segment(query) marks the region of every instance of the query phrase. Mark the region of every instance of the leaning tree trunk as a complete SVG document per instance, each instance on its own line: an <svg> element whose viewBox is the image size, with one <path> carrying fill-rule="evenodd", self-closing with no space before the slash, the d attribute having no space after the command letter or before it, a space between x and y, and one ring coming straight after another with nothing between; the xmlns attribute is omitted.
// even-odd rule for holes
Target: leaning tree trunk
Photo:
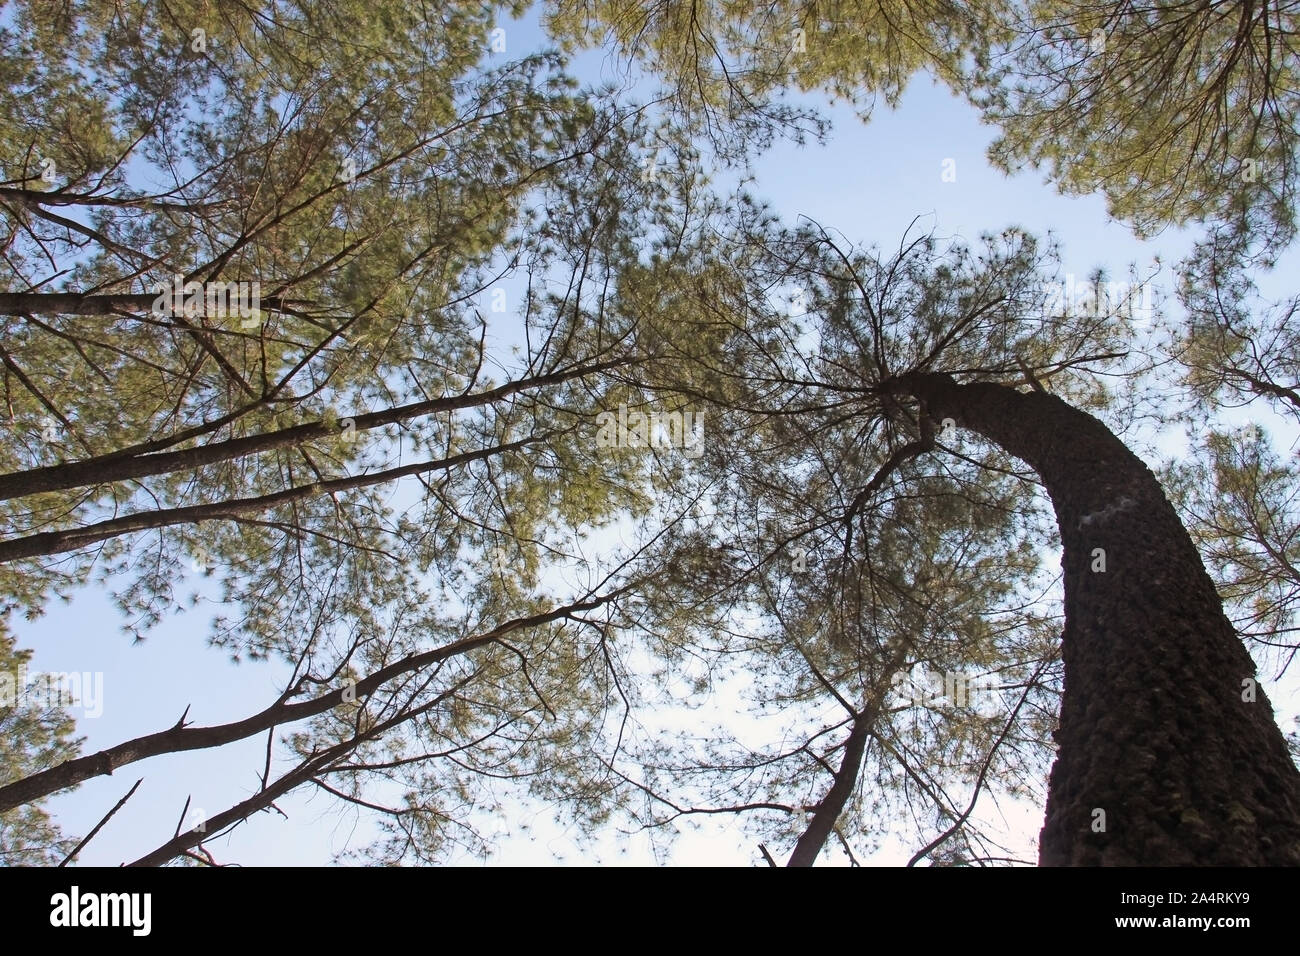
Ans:
<svg viewBox="0 0 1300 956"><path fill-rule="evenodd" d="M857 783L869 739L874 732L877 719L893 686L894 676L902 671L913 645L911 639L898 640L886 663L872 683L864 706L852 716L850 733L843 746L843 754L839 768L834 772L832 785L823 799L818 803L804 832L799 838L786 867L812 867L839 820Z"/></svg>
<svg viewBox="0 0 1300 956"><path fill-rule="evenodd" d="M857 782L864 756L867 742L874 723L875 710L857 714L851 723L851 732L845 743L840 766L834 775L833 783L826 796L817 806L812 818L797 842L786 867L812 867L840 817Z"/></svg>
<svg viewBox="0 0 1300 956"><path fill-rule="evenodd" d="M924 401L930 417L974 430L1036 469L1052 499L1062 539L1066 621L1063 635L1064 691L1040 850L1040 865L1300 865L1300 778L1263 690L1256 685L1254 664L1224 613L1214 586L1178 516L1152 472L1101 422L1046 392L1023 393L991 383L959 384L945 374L916 374L892 379L885 388Z"/></svg>

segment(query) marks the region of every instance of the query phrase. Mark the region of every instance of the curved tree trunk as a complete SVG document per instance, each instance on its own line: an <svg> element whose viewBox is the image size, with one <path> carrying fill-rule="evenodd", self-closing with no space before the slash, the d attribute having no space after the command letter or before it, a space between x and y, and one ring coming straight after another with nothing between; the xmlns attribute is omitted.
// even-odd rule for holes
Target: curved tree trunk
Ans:
<svg viewBox="0 0 1300 956"><path fill-rule="evenodd" d="M1047 393L1022 393L994 383L959 384L945 374L918 374L891 379L882 388L923 401L932 419L950 418L994 442L1038 471L1052 500L1062 538L1066 621L1063 637L1064 692L1040 851L1040 865L1300 865L1300 780L1265 694L1255 684L1255 665L1226 617L1214 586L1178 516L1151 471L1100 421Z"/></svg>

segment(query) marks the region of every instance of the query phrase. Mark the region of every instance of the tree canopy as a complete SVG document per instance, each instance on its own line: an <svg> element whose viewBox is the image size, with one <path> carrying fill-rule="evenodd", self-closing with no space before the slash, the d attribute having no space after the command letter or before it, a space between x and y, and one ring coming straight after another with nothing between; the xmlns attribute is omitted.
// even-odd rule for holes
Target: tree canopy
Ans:
<svg viewBox="0 0 1300 956"><path fill-rule="evenodd" d="M190 607L209 616L208 640L250 666L283 668L279 696L239 720L158 714L154 731L86 752L62 703L0 696L0 861L58 863L81 849L42 808L50 797L129 764L265 737L257 791L193 825L141 835L137 864L223 863L216 839L300 789L367 816L379 836L354 854L372 862L433 862L494 849L486 821L538 800L593 837L615 826L671 837L683 818L733 816L762 860L808 866L836 847L854 864L903 831L913 864L1029 863L980 822L988 796L1047 802L1043 863L1300 861L1300 783L1240 635L1275 674L1294 656L1300 589L1296 471L1262 425L1231 432L1236 404L1298 416L1294 301L1263 302L1256 280L1295 232L1295 11L1285 4L877 3L549 3L537 12L558 49L506 54L501 24L527 5L196 1L16 5L0 31L3 425L0 437L0 681L26 667L21 622L89 587L111 594L134 641ZM788 220L764 203L761 183L710 178L710 169L748 163L777 137L825 133L808 93L894 107L917 73L966 96L999 131L990 159L1004 170L1043 164L1064 193L1099 193L1137 233L1203 224L1165 339L1140 340L1124 302L1063 300L1057 243L1013 226L958 241L915 227L884 248L847 233L855 224ZM1126 446L1141 415L1189 425L1189 452L1153 476ZM597 45L645 75L631 91L579 80L571 59ZM1179 760L1191 739L1214 767L1229 736L1253 749L1258 786ZM1193 704L1126 705L1152 667L1156 687L1198 686ZM1121 821L1099 831L1079 814L1099 805ZM1137 773L1149 760L1167 761L1167 780ZM1184 621L1160 590L1187 594Z"/></svg>

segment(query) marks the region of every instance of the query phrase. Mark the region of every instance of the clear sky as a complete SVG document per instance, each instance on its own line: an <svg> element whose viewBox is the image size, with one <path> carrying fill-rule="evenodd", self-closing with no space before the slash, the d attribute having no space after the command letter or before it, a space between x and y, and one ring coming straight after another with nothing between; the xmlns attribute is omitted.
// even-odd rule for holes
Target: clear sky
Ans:
<svg viewBox="0 0 1300 956"><path fill-rule="evenodd" d="M1167 264L1156 281L1158 292L1173 293L1171 268L1188 249L1195 234L1171 231L1150 242L1138 241L1127 226L1109 220L1102 197L1065 198L1032 170L1009 177L991 168L983 157L993 131L980 123L974 110L925 77L916 77L896 111L879 108L866 126L846 108L829 109L835 128L826 146L781 144L754 162L755 190L788 220L807 215L854 240L892 246L918 215L941 236L974 238L1013 224L1040 235L1050 231L1060 240L1063 272L1083 277L1099 266L1122 278L1131 262L1146 272L1154 255ZM205 646L206 618L199 610L169 618L137 646L122 633L120 616L102 593L83 587L68 606L56 601L42 620L13 623L21 646L35 649L33 670L103 672L103 716L78 721L89 751L165 727L190 707L190 720L209 725L240 717L267 706L279 689L286 668L271 663L231 665L225 653ZM56 797L48 804L67 833L83 835L139 776L146 780L140 791L83 853L82 863L113 866L153 848L171 836L186 798L192 793L195 807L216 813L255 791L266 738L259 737L223 749L156 758L84 784L77 792ZM332 801L292 795L278 804L288 817L262 813L227 838L209 844L219 859L247 864L324 864L334 852L362 843L371 830L351 812L338 814ZM519 811L535 827L531 837L508 825L494 863L656 862L644 840L633 840L625 856L611 839L593 856L536 809ZM756 850L721 821L684 840L669 862L756 863ZM1011 829L1025 839L1041 826L1041 808L1008 808ZM1295 686L1268 690L1281 717L1292 718L1300 708ZM514 56L537 42L531 26L510 26L507 55ZM580 62L579 76L589 80L608 68L601 55L586 55ZM910 851L901 845L884 849L876 862L897 862ZM1283 281L1275 276L1268 284L1284 294ZM955 181L945 181L944 169L955 170Z"/></svg>

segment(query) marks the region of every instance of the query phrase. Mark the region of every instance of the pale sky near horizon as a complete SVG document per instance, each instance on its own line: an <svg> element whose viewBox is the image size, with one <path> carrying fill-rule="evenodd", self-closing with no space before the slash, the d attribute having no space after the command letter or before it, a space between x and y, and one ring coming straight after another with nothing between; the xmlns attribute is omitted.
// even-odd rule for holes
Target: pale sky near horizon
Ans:
<svg viewBox="0 0 1300 956"><path fill-rule="evenodd" d="M896 111L879 106L869 124L861 124L846 107L830 109L835 127L826 146L779 144L754 162L755 191L789 222L806 215L858 242L894 246L916 216L942 236L975 240L980 233L1016 225L1041 236L1051 230L1061 245L1062 271L1082 278L1099 266L1122 278L1131 262L1145 270L1155 254L1166 264L1158 282L1166 296L1172 293L1171 269L1196 239L1196 232L1170 231L1149 242L1138 241L1126 225L1109 220L1101 196L1064 198L1034 170L1007 177L985 162L985 149L994 136L970 106L924 76L915 77ZM171 725L188 706L191 721L216 724L261 710L277 695L286 667L274 663L231 665L225 652L206 646L206 617L196 613L168 618L137 646L121 631L121 616L102 593L83 586L69 606L54 600L43 619L11 622L20 646L35 650L32 670L104 672L103 715L78 721L87 752ZM114 865L147 852L170 837L189 793L197 811L218 812L254 792L266 739L261 735L219 750L167 756L128 766L50 800L48 806L67 834L84 835L139 776L146 779L138 793L82 853L81 864ZM279 803L290 819L263 813L210 847L221 860L251 865L328 863L332 853L354 845L370 831L350 814L336 815L333 800L293 795ZM626 855L611 838L594 857L535 806L519 810L534 826L530 836L508 825L492 863L709 863L751 865L759 861L755 847L721 820L690 836L666 859L656 859L643 839L633 840ZM1008 806L1012 832L1032 838L1041 824L1041 808ZM1281 720L1300 712L1300 695L1291 681L1284 689L1265 684ZM872 862L899 863L932 833L910 843L887 844ZM510 26L508 55L513 56L537 43L531 26ZM584 80L596 79L604 58L587 53L576 72ZM1264 285L1285 295L1284 265ZM945 160L955 160L956 181L944 181ZM1292 436L1277 443L1284 454L1294 445Z"/></svg>

